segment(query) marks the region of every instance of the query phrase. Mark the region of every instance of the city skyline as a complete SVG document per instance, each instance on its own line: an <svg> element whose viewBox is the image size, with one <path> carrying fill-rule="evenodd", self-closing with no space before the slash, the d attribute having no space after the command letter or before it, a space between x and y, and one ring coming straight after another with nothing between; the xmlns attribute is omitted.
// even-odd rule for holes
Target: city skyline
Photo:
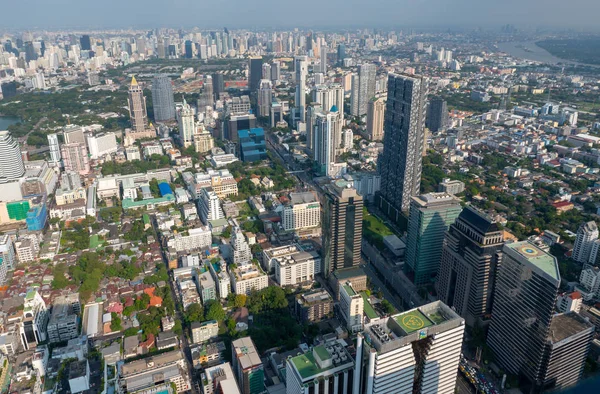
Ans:
<svg viewBox="0 0 600 394"><path fill-rule="evenodd" d="M557 0L533 0L526 3L510 0L500 3L486 4L473 0L460 0L449 2L442 0L422 0L417 2L405 0L380 0L376 2L346 2L334 0L325 4L312 0L304 3L304 7L280 11L287 16L286 22L274 22L264 10L276 6L280 9L282 5L271 0L263 0L252 8L244 7L245 3L235 0L225 8L219 2L203 4L186 0L180 2L178 7L165 8L166 3L160 0L142 2L135 0L124 3L111 0L105 1L100 9L84 2L74 3L58 0L48 2L36 0L24 3L12 3L2 0L0 7L11 10L12 17L4 22L4 28L9 29L99 27L103 28L152 27L176 27L205 26L209 28L221 28L226 25L237 28L278 27L329 27L419 27L483 27L500 26L507 23L528 28L547 27L598 29L594 15L600 14L600 3L589 0L577 0L567 3ZM565 14L575 9L580 10L576 19L563 18ZM538 24L532 24L530 16L535 14ZM137 15L136 20L145 22L131 22L132 13ZM315 6L325 12L314 13ZM515 14L514 7L518 7L522 11ZM32 14L31 9L39 10Z"/></svg>

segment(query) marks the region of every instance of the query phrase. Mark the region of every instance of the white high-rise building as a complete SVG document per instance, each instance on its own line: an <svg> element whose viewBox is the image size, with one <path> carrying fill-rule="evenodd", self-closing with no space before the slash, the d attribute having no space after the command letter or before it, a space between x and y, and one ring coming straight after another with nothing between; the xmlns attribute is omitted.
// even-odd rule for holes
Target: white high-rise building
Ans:
<svg viewBox="0 0 600 394"><path fill-rule="evenodd" d="M13 138L9 131L0 131L0 183L11 182L17 180L23 176L25 172L25 169L18 142Z"/></svg>
<svg viewBox="0 0 600 394"><path fill-rule="evenodd" d="M307 65L308 61L307 56L296 56L295 61L295 78L296 86L295 101L296 119L301 122L305 122L306 99L305 95L306 83L307 69Z"/></svg>
<svg viewBox="0 0 600 394"><path fill-rule="evenodd" d="M360 89L359 76L356 74L352 74L351 79L351 106L350 111L352 116L359 116L359 103Z"/></svg>
<svg viewBox="0 0 600 394"><path fill-rule="evenodd" d="M357 352L364 347L366 373L365 394L398 394L429 393L450 394L455 392L456 381L465 325L463 319L442 302L438 301L382 319L367 324L364 330L365 339L357 344ZM363 358L357 356L357 365L363 363Z"/></svg>
<svg viewBox="0 0 600 394"><path fill-rule="evenodd" d="M183 104L178 108L177 113L177 117L179 129L179 134L182 145L186 148L193 144L193 137L195 129L195 122L193 109L191 107L184 99Z"/></svg>
<svg viewBox="0 0 600 394"><path fill-rule="evenodd" d="M358 68L358 73L356 77L353 76L352 85L352 115L357 116L361 116L367 114L368 102L375 94L376 80L376 66L373 64L361 64Z"/></svg>
<svg viewBox="0 0 600 394"><path fill-rule="evenodd" d="M576 261L582 263L587 263L589 260L592 252L594 241L598 239L599 235L599 231L595 222L591 221L581 225L578 230L577 235L572 253L572 258Z"/></svg>
<svg viewBox="0 0 600 394"><path fill-rule="evenodd" d="M354 290L350 282L348 282L339 286L340 305L339 303L341 313L346 323L346 326L349 331L353 333L361 331L363 327L363 319L364 301L361 295Z"/></svg>
<svg viewBox="0 0 600 394"><path fill-rule="evenodd" d="M56 166L60 165L61 159L61 155L59 141L56 133L52 133L47 136L49 147L50 158L49 163L52 166Z"/></svg>
<svg viewBox="0 0 600 394"><path fill-rule="evenodd" d="M287 231L300 230L300 229L316 227L320 226L321 218L320 204L318 198L311 192L300 192L298 193L290 193L290 203L282 207L281 215L283 228Z"/></svg>
<svg viewBox="0 0 600 394"><path fill-rule="evenodd" d="M29 350L33 346L46 340L46 329L48 321L48 313L45 301L38 292L37 290L33 289L27 291L24 301L23 318L22 322L20 324L19 332L22 346L25 350Z"/></svg>
<svg viewBox="0 0 600 394"><path fill-rule="evenodd" d="M327 72L327 56L328 50L327 46L323 45L320 48L320 64L319 71L324 74L328 73Z"/></svg>
<svg viewBox="0 0 600 394"><path fill-rule="evenodd" d="M6 276L8 270L13 268L15 263L15 253L12 241L10 237L6 234L0 236L0 286L5 282Z"/></svg>
<svg viewBox="0 0 600 394"><path fill-rule="evenodd" d="M323 112L315 114L315 123L313 127L313 145L314 159L318 167L319 172L323 175L328 176L333 176L338 175L335 166L337 154L341 146L342 132L342 120L339 112Z"/></svg>
<svg viewBox="0 0 600 394"><path fill-rule="evenodd" d="M252 259L252 255L250 247L247 242L242 231L239 227L235 227L230 241L231 245L233 249L233 263L239 266L245 264L249 263Z"/></svg>
<svg viewBox="0 0 600 394"><path fill-rule="evenodd" d="M97 159L106 155L117 152L118 147L115 133L109 132L107 133L102 133L94 135L88 134L87 137L87 143L90 156L91 159Z"/></svg>
<svg viewBox="0 0 600 394"><path fill-rule="evenodd" d="M202 189L200 197L198 201L198 207L201 219L204 224L208 224L209 220L210 221L216 220L224 218L224 214L220 204L220 199L213 190L211 186L206 188Z"/></svg>
<svg viewBox="0 0 600 394"><path fill-rule="evenodd" d="M267 79L262 79L259 84L258 97L258 116L270 116L270 108L273 98L273 89L272 82Z"/></svg>

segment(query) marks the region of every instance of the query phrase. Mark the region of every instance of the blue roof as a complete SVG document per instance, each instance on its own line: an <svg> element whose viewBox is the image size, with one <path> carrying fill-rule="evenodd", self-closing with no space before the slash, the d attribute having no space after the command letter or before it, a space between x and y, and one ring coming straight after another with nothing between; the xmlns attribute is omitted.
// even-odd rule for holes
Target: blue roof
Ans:
<svg viewBox="0 0 600 394"><path fill-rule="evenodd" d="M173 194L171 188L168 183L164 182L158 184L159 190L161 194L163 197L168 194Z"/></svg>
<svg viewBox="0 0 600 394"><path fill-rule="evenodd" d="M330 110L330 112L338 112L338 109L336 105L333 105Z"/></svg>
<svg viewBox="0 0 600 394"><path fill-rule="evenodd" d="M238 130L238 137L241 138L245 138L255 136L264 136L264 132L263 128L251 128L253 129Z"/></svg>

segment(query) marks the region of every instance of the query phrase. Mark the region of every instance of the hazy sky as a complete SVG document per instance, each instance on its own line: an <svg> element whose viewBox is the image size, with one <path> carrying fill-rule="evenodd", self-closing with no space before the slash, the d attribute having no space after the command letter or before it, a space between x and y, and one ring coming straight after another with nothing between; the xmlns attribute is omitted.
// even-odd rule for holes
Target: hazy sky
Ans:
<svg viewBox="0 0 600 394"><path fill-rule="evenodd" d="M600 14L600 0L211 0L35 0L0 0L0 14L4 14L0 28L54 28L139 27L189 27L194 26L210 28L226 26L230 28L267 27L345 27L368 26L372 27L437 26L493 27L509 23L521 26L583 27L597 27Z"/></svg>

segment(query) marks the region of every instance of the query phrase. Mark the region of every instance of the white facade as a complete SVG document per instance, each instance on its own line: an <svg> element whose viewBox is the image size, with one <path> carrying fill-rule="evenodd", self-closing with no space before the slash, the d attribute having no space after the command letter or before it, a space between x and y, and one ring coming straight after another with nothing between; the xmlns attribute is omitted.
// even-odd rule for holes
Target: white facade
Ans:
<svg viewBox="0 0 600 394"><path fill-rule="evenodd" d="M239 265L237 266L250 262L252 259L252 255L250 247L245 238L240 228L236 226L232 235L231 240L231 244L233 251L233 263Z"/></svg>
<svg viewBox="0 0 600 394"><path fill-rule="evenodd" d="M200 218L204 224L208 224L209 221L216 220L224 218L224 214L220 204L220 199L212 189L211 187L202 189L200 197L198 201L198 210L200 214Z"/></svg>
<svg viewBox="0 0 600 394"><path fill-rule="evenodd" d="M349 282L340 286L340 305L339 303L340 310L346 322L347 329L353 333L361 331L363 327L363 319L364 301L361 295L354 290Z"/></svg>
<svg viewBox="0 0 600 394"><path fill-rule="evenodd" d="M576 261L582 263L586 263L589 261L593 246L593 242L598 239L599 235L598 227L595 222L591 221L581 225L578 230L577 235L572 253L572 258Z"/></svg>
<svg viewBox="0 0 600 394"><path fill-rule="evenodd" d="M13 245L11 238L7 235L1 235L0 238L0 286L4 283L6 276L8 270L13 268L15 264L15 253Z"/></svg>
<svg viewBox="0 0 600 394"><path fill-rule="evenodd" d="M125 152L126 156L126 159L129 161L137 160L141 160L141 155L138 147L134 146L129 146L131 147L126 148Z"/></svg>
<svg viewBox="0 0 600 394"><path fill-rule="evenodd" d="M232 288L236 294L244 294L249 295L252 290L259 290L268 287L268 276L262 272L261 272L259 268L251 264L246 264L240 267L239 267L231 272L231 282Z"/></svg>
<svg viewBox="0 0 600 394"><path fill-rule="evenodd" d="M321 222L321 215L320 204L316 198L310 193L292 193L290 195L291 203L283 207L281 214L283 230L290 231L305 228L318 227Z"/></svg>
<svg viewBox="0 0 600 394"><path fill-rule="evenodd" d="M583 301L581 293L577 292L568 293L560 294L557 299L557 308L560 313L564 313L573 312L579 313L581 309L582 303Z"/></svg>
<svg viewBox="0 0 600 394"><path fill-rule="evenodd" d="M49 145L50 160L49 163L54 166L58 165L61 161L61 156L60 147L57 135L56 133L52 133L54 134L49 134L47 137Z"/></svg>
<svg viewBox="0 0 600 394"><path fill-rule="evenodd" d="M87 135L87 142L90 155L91 159L97 159L106 155L114 153L117 151L118 147L115 133L110 132L108 133L103 133L95 135Z"/></svg>
<svg viewBox="0 0 600 394"><path fill-rule="evenodd" d="M175 234L168 242L167 244L169 248L177 252L208 248L212 243L212 235L210 229L206 226L188 230L188 235Z"/></svg>
<svg viewBox="0 0 600 394"><path fill-rule="evenodd" d="M25 172L25 169L21 152L18 142L13 138L9 131L0 131L0 184L17 180L23 176Z"/></svg>
<svg viewBox="0 0 600 394"><path fill-rule="evenodd" d="M588 301L600 299L600 268L588 265L583 268L581 272L579 280L579 284L576 288L582 295L584 300Z"/></svg>
<svg viewBox="0 0 600 394"><path fill-rule="evenodd" d="M305 282L314 280L315 269L316 267L320 268L321 262L319 255L316 253L298 252L293 254L274 259L275 277L276 282L281 286L289 286L298 285Z"/></svg>
<svg viewBox="0 0 600 394"><path fill-rule="evenodd" d="M192 109L190 105L184 100L183 105L178 108L177 117L178 119L179 133L181 141L184 147L187 147L193 144L193 137L195 130L195 125L194 114Z"/></svg>

